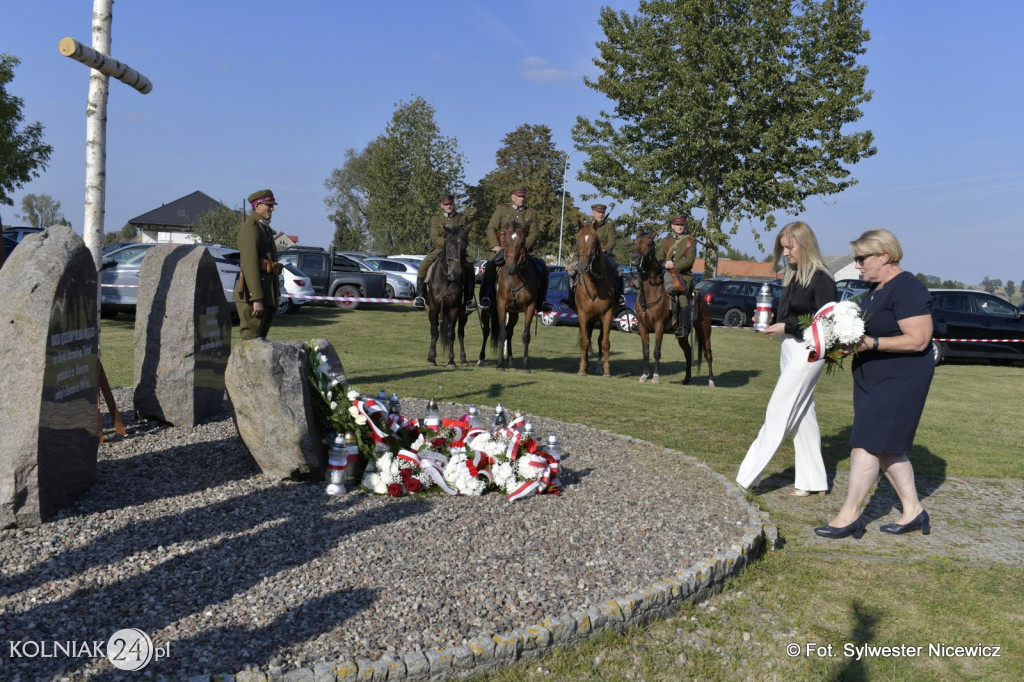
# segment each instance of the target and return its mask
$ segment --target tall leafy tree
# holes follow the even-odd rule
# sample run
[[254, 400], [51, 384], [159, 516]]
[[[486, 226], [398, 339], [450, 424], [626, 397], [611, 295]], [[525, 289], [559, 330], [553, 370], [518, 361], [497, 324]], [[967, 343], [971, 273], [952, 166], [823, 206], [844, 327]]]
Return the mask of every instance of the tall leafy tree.
[[345, 164], [339, 169], [334, 169], [325, 183], [328, 193], [324, 201], [330, 212], [328, 217], [335, 226], [333, 245], [337, 250], [362, 250], [369, 242], [367, 210], [366, 179], [367, 156], [373, 153], [374, 146], [379, 143], [376, 140], [360, 153], [353, 149], [345, 150]]
[[869, 35], [862, 25], [862, 0], [641, 0], [636, 15], [604, 7], [598, 20], [607, 39], [598, 43], [600, 76], [584, 79], [588, 86], [606, 95], [615, 106], [592, 119], [578, 117], [573, 132], [576, 147], [590, 155], [579, 178], [592, 184], [603, 194], [633, 202], [637, 219], [663, 225], [672, 214], [703, 210], [698, 237], [704, 242], [710, 276], [716, 269], [718, 247], [729, 242], [722, 225], [732, 223], [729, 234], [736, 234], [740, 219], [764, 220], [766, 233], [775, 228], [774, 211], [800, 212], [807, 197], [837, 193], [856, 183], [846, 167], [876, 153], [871, 132], [843, 132], [862, 115], [860, 107], [872, 97], [865, 89], [866, 67], [857, 63]]
[[129, 223], [126, 223], [118, 232], [107, 232], [104, 236], [104, 247], [117, 242], [123, 242], [136, 241], [138, 230]]
[[13, 79], [14, 67], [20, 63], [19, 58], [4, 52], [0, 57], [0, 204], [13, 205], [12, 193], [35, 177], [39, 177], [40, 171], [46, 168], [53, 148], [43, 142], [43, 126], [37, 122], [22, 127], [24, 116], [22, 112], [23, 100], [7, 93], [7, 86]]
[[45, 194], [38, 195], [29, 193], [22, 198], [21, 207], [22, 212], [18, 217], [27, 222], [30, 226], [42, 229], [57, 224], [71, 227], [71, 224], [61, 212], [61, 203], [49, 195]]
[[[398, 251], [425, 252], [431, 247], [428, 227], [431, 216], [437, 211], [440, 197], [448, 193], [459, 197], [465, 194], [463, 155], [459, 152], [456, 138], [443, 136], [435, 120], [435, 109], [423, 97], [415, 97], [412, 101], [399, 103], [384, 133], [373, 141], [359, 154], [347, 154], [346, 167], [334, 172], [328, 182], [328, 188], [335, 192], [328, 200], [328, 207], [336, 205], [354, 209], [364, 217], [369, 248], [386, 253]], [[347, 213], [336, 208], [332, 216], [335, 223], [350, 231], [359, 229], [359, 225]]]
[[[476, 186], [469, 188], [469, 215], [473, 230], [473, 242], [486, 248], [486, 226], [497, 205], [510, 202], [510, 194], [513, 189], [524, 186], [527, 190], [526, 204], [537, 211], [539, 223], [530, 229], [540, 231], [533, 249], [537, 254], [556, 254], [558, 246], [562, 201], [563, 177], [567, 152], [558, 150], [553, 142], [551, 129], [545, 125], [524, 124], [505, 136], [496, 154], [496, 168], [485, 175]], [[575, 234], [574, 226], [578, 213], [570, 193], [565, 194], [565, 235]], [[563, 252], [569, 247], [563, 244]]]

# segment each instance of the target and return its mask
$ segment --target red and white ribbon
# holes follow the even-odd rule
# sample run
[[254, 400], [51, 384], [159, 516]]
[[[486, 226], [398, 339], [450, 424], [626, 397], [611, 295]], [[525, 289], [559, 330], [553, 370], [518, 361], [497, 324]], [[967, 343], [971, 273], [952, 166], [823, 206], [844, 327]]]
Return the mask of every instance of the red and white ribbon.
[[419, 468], [424, 473], [430, 477], [435, 484], [450, 495], [457, 495], [458, 491], [448, 486], [444, 479], [443, 472], [448, 460], [443, 454], [429, 450], [425, 450], [418, 452], [402, 448], [398, 454], [398, 458], [408, 462]]
[[810, 351], [808, 358], [808, 362], [814, 362], [822, 358], [827, 350], [824, 346], [823, 332], [822, 327], [824, 323], [823, 318], [834, 310], [835, 306], [835, 302], [830, 302], [821, 307], [814, 316], [810, 329], [812, 336], [811, 342], [813, 346]]

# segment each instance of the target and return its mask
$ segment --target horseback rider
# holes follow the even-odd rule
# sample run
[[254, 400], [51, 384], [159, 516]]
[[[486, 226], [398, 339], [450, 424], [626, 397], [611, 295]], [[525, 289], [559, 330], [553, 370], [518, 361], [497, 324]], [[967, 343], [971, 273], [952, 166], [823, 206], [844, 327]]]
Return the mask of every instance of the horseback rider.
[[[441, 212], [431, 217], [429, 231], [433, 246], [432, 250], [425, 256], [420, 265], [417, 276], [416, 289], [416, 296], [413, 303], [416, 307], [425, 308], [424, 287], [427, 274], [430, 267], [439, 257], [444, 247], [445, 237], [445, 229], [454, 227], [465, 228], [466, 224], [465, 215], [454, 208], [454, 198], [451, 194], [441, 198], [440, 204]], [[473, 312], [477, 307], [474, 298], [475, 281], [472, 275], [472, 265], [464, 262], [463, 266], [464, 278], [464, 301], [466, 312]]]
[[656, 254], [660, 265], [665, 268], [664, 282], [666, 291], [672, 302], [672, 313], [678, 322], [675, 332], [676, 337], [688, 337], [691, 327], [691, 317], [690, 300], [693, 288], [693, 279], [692, 268], [696, 258], [696, 243], [693, 236], [685, 234], [686, 216], [679, 216], [672, 219], [670, 224], [672, 233], [657, 245]]
[[[592, 204], [591, 209], [591, 218], [587, 222], [595, 227], [600, 246], [605, 258], [607, 271], [613, 274], [617, 304], [617, 310], [625, 307], [623, 271], [621, 267], [617, 262], [613, 253], [617, 237], [617, 231], [612, 220], [606, 217], [607, 206], [603, 204]], [[578, 258], [567, 266], [566, 270], [570, 279], [568, 305], [574, 308], [575, 304], [575, 290], [578, 280]]]
[[[495, 254], [485, 265], [480, 295], [480, 308], [487, 311], [493, 303], [496, 292], [496, 269], [505, 263], [504, 252], [502, 241], [505, 231], [515, 222], [526, 227], [527, 236], [525, 244], [528, 256], [530, 248], [536, 240], [539, 233], [538, 216], [536, 210], [525, 205], [526, 191], [525, 186], [511, 191], [510, 202], [501, 204], [495, 210], [487, 226], [488, 243]], [[542, 265], [538, 267], [538, 274], [546, 288], [547, 268]]]

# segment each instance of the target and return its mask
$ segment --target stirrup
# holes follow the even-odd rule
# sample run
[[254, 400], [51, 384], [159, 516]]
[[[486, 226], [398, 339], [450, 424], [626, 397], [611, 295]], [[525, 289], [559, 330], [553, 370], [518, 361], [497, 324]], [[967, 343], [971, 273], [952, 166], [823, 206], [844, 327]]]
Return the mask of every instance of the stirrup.
[[481, 297], [479, 301], [479, 308], [483, 310], [488, 310], [491, 306], [491, 300], [487, 297]]
[[477, 309], [477, 305], [474, 299], [471, 298], [463, 304], [466, 312], [471, 312]]
[[413, 302], [413, 306], [420, 308], [426, 308], [425, 298], [422, 296], [416, 296]]

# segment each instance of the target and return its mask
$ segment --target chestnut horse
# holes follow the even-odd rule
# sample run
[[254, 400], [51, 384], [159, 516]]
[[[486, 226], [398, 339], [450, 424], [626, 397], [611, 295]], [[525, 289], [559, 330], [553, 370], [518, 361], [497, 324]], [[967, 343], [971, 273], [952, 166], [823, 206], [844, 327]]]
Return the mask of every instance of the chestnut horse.
[[580, 360], [578, 375], [587, 374], [589, 350], [591, 346], [592, 324], [599, 320], [601, 324], [601, 332], [599, 340], [601, 354], [603, 358], [603, 376], [610, 376], [610, 335], [616, 300], [614, 278], [609, 269], [594, 226], [578, 221], [579, 230], [577, 238], [578, 279], [575, 289], [575, 306], [580, 332]]
[[[659, 264], [653, 235], [641, 233], [636, 236], [630, 262], [637, 270], [640, 285], [636, 303], [636, 314], [642, 347], [643, 371], [640, 381], [644, 382], [650, 379], [654, 383], [659, 382], [659, 375], [662, 339], [664, 332], [675, 330], [675, 320], [670, 320], [671, 304], [663, 282], [664, 269]], [[709, 386], [714, 387], [712, 363], [710, 309], [705, 298], [698, 296], [691, 300], [691, 311], [697, 310], [691, 333], [696, 336], [698, 353], [697, 362], [700, 368], [700, 356], [702, 352], [708, 364]], [[685, 355], [686, 369], [683, 384], [689, 384], [691, 380], [692, 350], [689, 337], [675, 337]], [[654, 370], [652, 375], [649, 364], [649, 336], [652, 331], [655, 335]]]
[[526, 240], [530, 228], [515, 222], [504, 233], [502, 240], [505, 262], [497, 271], [496, 296], [488, 312], [481, 311], [481, 323], [483, 338], [478, 364], [483, 364], [486, 345], [492, 329], [491, 346], [498, 350], [498, 369], [503, 370], [511, 363], [511, 338], [521, 312], [524, 317], [522, 370], [529, 372], [529, 345], [531, 337], [530, 325], [536, 312], [540, 308], [546, 284], [528, 256], [526, 248]]
[[469, 239], [467, 229], [459, 227], [444, 227], [444, 244], [440, 255], [427, 272], [425, 296], [430, 324], [430, 343], [427, 360], [428, 365], [436, 366], [436, 345], [440, 335], [443, 351], [448, 350], [448, 368], [454, 368], [454, 342], [457, 335], [460, 347], [460, 360], [464, 365], [467, 361], [464, 339], [468, 314], [465, 309], [464, 294], [464, 278], [473, 276], [472, 271], [465, 268], [466, 256]]

